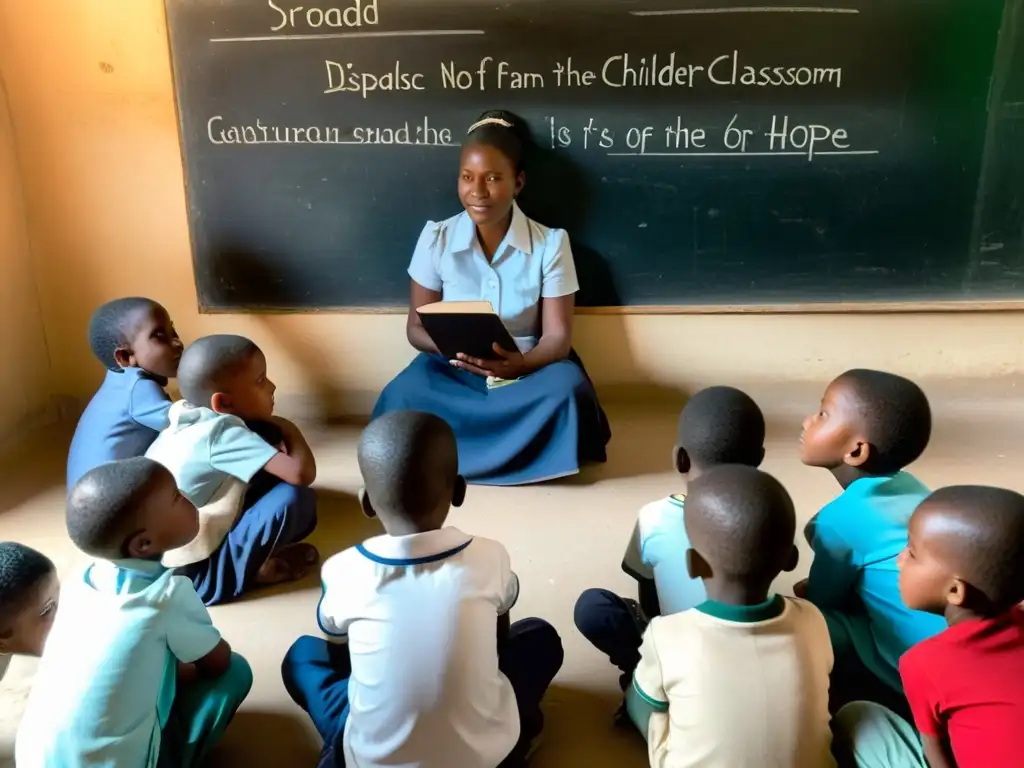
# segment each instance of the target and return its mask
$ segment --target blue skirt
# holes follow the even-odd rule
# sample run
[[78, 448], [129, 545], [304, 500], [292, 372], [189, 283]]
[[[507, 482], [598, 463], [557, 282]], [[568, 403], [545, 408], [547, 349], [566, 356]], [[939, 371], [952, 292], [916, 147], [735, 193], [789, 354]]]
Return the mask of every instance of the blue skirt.
[[568, 359], [553, 363], [513, 383], [488, 390], [485, 379], [452, 366], [443, 356], [421, 354], [384, 389], [373, 411], [373, 418], [395, 410], [415, 410], [432, 413], [446, 420], [454, 430], [458, 442], [460, 473], [470, 482], [488, 485], [515, 485], [533, 483], [576, 474], [583, 463], [606, 461], [606, 446], [611, 436], [606, 416], [598, 402], [596, 392], [579, 359], [573, 351]]

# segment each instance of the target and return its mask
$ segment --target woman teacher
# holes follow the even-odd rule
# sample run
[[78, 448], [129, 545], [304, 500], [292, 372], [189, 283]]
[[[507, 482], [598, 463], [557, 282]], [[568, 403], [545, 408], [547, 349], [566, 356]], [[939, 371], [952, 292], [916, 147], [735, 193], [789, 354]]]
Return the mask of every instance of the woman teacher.
[[[428, 222], [420, 236], [410, 263], [411, 292], [407, 339], [421, 354], [383, 390], [372, 416], [404, 408], [434, 413], [449, 422], [458, 440], [460, 471], [471, 483], [515, 486], [576, 474], [583, 462], [605, 462], [610, 430], [592, 385], [571, 345], [575, 295], [579, 288], [569, 239], [564, 230], [548, 228], [526, 217], [515, 202], [525, 183], [523, 160], [528, 134], [513, 115], [489, 111], [469, 128], [461, 150], [458, 194], [465, 211], [440, 223]], [[496, 346], [493, 360], [462, 356], [450, 361], [443, 358], [421, 324], [416, 308], [439, 301], [489, 301], [516, 341], [519, 351], [512, 354]], [[504, 386], [488, 388], [488, 377], [512, 381]]]

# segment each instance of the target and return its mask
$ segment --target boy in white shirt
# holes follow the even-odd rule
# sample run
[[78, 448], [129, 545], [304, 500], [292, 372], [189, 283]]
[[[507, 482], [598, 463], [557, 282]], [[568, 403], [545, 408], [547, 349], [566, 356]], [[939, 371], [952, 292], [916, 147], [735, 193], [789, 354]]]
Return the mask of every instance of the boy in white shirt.
[[324, 741], [320, 768], [413, 765], [423, 768], [491, 768], [522, 765], [543, 724], [539, 703], [563, 661], [562, 644], [553, 626], [537, 618], [509, 624], [509, 612], [518, 598], [519, 584], [503, 545], [444, 526], [451, 505], [461, 506], [467, 487], [459, 474], [455, 436], [447, 423], [432, 414], [395, 410], [373, 421], [363, 433], [357, 454], [365, 485], [361, 500], [366, 514], [379, 517], [387, 532], [329, 558], [322, 568], [323, 593], [318, 609], [318, 624], [334, 645], [322, 639], [302, 636], [290, 649], [281, 667], [285, 685], [295, 702], [309, 713]]
[[[169, 424], [145, 454], [170, 469], [180, 489], [199, 509], [200, 531], [192, 542], [164, 555], [163, 563], [191, 579], [204, 604], [214, 605], [237, 598], [254, 587], [302, 579], [320, 558], [315, 547], [303, 541], [316, 528], [316, 493], [309, 487], [316, 477], [316, 462], [305, 439], [295, 424], [273, 415], [275, 386], [267, 374], [267, 361], [260, 348], [244, 336], [214, 335], [197, 340], [182, 353], [177, 379], [184, 399], [170, 407]], [[271, 431], [281, 433], [273, 445], [265, 438]]]
[[782, 571], [792, 571], [797, 563], [794, 508], [788, 493], [774, 478], [752, 467], [728, 465], [709, 470], [690, 486], [685, 522], [691, 545], [684, 555], [690, 576], [703, 579], [708, 599], [693, 609], [653, 619], [644, 634], [641, 657], [626, 699], [630, 717], [647, 737], [650, 763], [653, 768], [734, 768], [747, 765], [762, 768], [830, 768], [835, 765], [830, 749], [829, 680], [833, 659], [826, 623], [820, 611], [807, 601], [770, 594], [771, 583]]

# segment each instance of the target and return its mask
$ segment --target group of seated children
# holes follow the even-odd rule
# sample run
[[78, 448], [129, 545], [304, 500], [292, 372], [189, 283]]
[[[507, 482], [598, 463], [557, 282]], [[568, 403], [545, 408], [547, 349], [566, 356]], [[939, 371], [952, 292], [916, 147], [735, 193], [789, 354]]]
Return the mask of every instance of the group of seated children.
[[[624, 699], [616, 718], [645, 736], [651, 766], [816, 768], [822, 766], [985, 768], [1023, 764], [1015, 734], [1024, 719], [1024, 496], [980, 485], [929, 490], [903, 470], [924, 452], [932, 430], [929, 403], [918, 386], [893, 374], [853, 369], [831, 383], [801, 437], [803, 463], [831, 470], [844, 491], [813, 518], [804, 532], [814, 552], [809, 576], [789, 598], [770, 591], [778, 575], [797, 568], [795, 505], [781, 483], [758, 469], [764, 457], [765, 419], [753, 399], [730, 387], [712, 387], [694, 395], [682, 412], [673, 460], [688, 489], [642, 508], [621, 565], [638, 583], [637, 601], [595, 588], [582, 593], [575, 607], [575, 625], [620, 671]], [[235, 336], [205, 336], [184, 349], [165, 310], [150, 299], [123, 299], [100, 307], [90, 326], [91, 347], [109, 372], [79, 422], [68, 461], [67, 531], [74, 544], [95, 561], [60, 591], [51, 560], [19, 543], [0, 543], [0, 661], [16, 653], [42, 656], [15, 748], [18, 768], [166, 768], [201, 764], [248, 693], [253, 673], [216, 630], [207, 609], [264, 585], [302, 578], [320, 559], [306, 539], [316, 525], [314, 456], [296, 425], [273, 415], [275, 390], [263, 354], [250, 340]], [[319, 768], [404, 766], [478, 768], [526, 765], [543, 726], [541, 700], [564, 660], [560, 635], [542, 619], [509, 620], [521, 587], [503, 545], [444, 525], [449, 511], [467, 496], [453, 432], [445, 421], [427, 413], [395, 410], [370, 423], [358, 448], [364, 513], [381, 520], [385, 533], [328, 558], [321, 568], [323, 591], [316, 615], [323, 637], [299, 637], [281, 663], [284, 686], [324, 739]], [[163, 388], [176, 376], [183, 399], [172, 404]]]

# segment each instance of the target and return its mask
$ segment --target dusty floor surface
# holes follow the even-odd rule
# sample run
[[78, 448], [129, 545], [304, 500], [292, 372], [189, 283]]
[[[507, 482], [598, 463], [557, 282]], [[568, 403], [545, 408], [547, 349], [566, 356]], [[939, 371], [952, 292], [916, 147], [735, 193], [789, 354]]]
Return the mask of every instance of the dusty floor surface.
[[[646, 750], [638, 736], [611, 726], [611, 715], [617, 702], [616, 672], [576, 632], [572, 622], [573, 603], [583, 588], [599, 585], [627, 592], [631, 581], [617, 567], [637, 510], [645, 502], [686, 488], [668, 469], [678, 407], [653, 406], [642, 409], [610, 408], [614, 434], [608, 465], [590, 469], [569, 481], [535, 487], [507, 489], [471, 488], [466, 506], [453, 512], [450, 522], [469, 532], [494, 538], [506, 544], [523, 586], [515, 616], [539, 615], [553, 622], [562, 635], [567, 660], [546, 700], [547, 724], [543, 743], [533, 763], [536, 768], [640, 767], [646, 765]], [[318, 579], [313, 575], [301, 583], [259, 594], [238, 604], [213, 609], [214, 621], [234, 647], [248, 658], [256, 674], [253, 690], [212, 758], [211, 765], [247, 768], [314, 765], [319, 741], [304, 714], [290, 702], [279, 677], [279, 664], [288, 646], [300, 633], [316, 633], [314, 611], [319, 594]], [[979, 386], [961, 383], [928, 386], [937, 420], [932, 445], [913, 471], [932, 487], [965, 482], [996, 484], [1024, 490], [1019, 470], [1024, 454], [1019, 435], [1024, 424], [1024, 404], [1009, 381]], [[54, 428], [22, 446], [14, 460], [0, 465], [0, 540], [16, 539], [48, 553], [66, 578], [83, 562], [66, 537], [63, 524], [64, 466], [69, 430]], [[327, 555], [378, 532], [374, 523], [362, 517], [354, 498], [360, 484], [354, 454], [359, 427], [335, 426], [307, 430], [319, 463], [320, 523], [312, 541]], [[765, 469], [780, 478], [794, 497], [802, 521], [838, 492], [829, 473], [802, 467], [796, 454], [801, 414], [814, 408], [821, 390], [817, 386], [750, 391], [770, 417]], [[13, 739], [36, 665], [32, 660], [15, 659], [0, 688], [0, 766], [13, 765]], [[810, 560], [804, 546], [799, 572], [780, 580], [779, 591], [788, 591], [794, 579], [805, 575]]]

